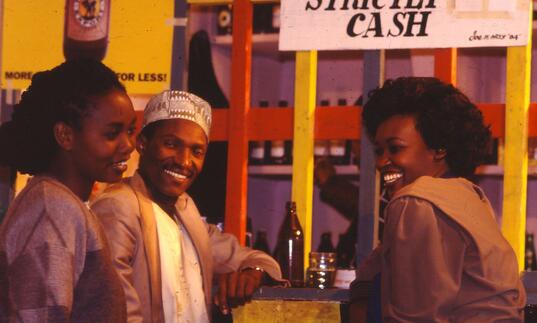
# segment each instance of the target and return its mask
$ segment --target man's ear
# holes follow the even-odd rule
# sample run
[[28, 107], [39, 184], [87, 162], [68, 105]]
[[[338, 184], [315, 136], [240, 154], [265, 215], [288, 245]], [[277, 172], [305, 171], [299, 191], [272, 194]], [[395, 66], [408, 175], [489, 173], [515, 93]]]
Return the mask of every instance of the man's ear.
[[141, 134], [140, 133], [137, 137], [136, 142], [136, 148], [137, 152], [142, 156], [147, 146], [148, 141], [146, 137]]
[[69, 151], [73, 149], [74, 143], [74, 129], [68, 125], [64, 122], [57, 122], [53, 127], [53, 131], [55, 139], [59, 146], [64, 150]]
[[436, 161], [440, 161], [445, 159], [447, 155], [447, 153], [446, 149], [442, 149], [444, 148], [440, 149], [435, 149], [434, 152], [434, 160]]

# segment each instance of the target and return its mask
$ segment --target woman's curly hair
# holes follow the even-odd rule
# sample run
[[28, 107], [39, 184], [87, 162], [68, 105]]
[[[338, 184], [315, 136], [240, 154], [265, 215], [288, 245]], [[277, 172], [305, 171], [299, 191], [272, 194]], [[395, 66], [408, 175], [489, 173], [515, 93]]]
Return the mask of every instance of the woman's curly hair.
[[1, 125], [0, 130], [0, 163], [10, 166], [23, 173], [36, 174], [42, 173], [48, 169], [59, 148], [53, 133], [53, 127], [58, 122], [64, 122], [76, 129], [81, 128], [83, 118], [90, 113], [94, 98], [106, 95], [115, 89], [125, 94], [125, 89], [113, 71], [100, 62], [85, 59], [65, 62], [53, 69], [36, 73], [32, 78], [31, 85], [22, 95], [19, 103], [15, 105], [12, 120]]
[[374, 90], [369, 93], [369, 99], [363, 108], [362, 121], [370, 138], [374, 138], [378, 128], [383, 122], [396, 115], [406, 115], [415, 117], [417, 129], [427, 146], [431, 149], [445, 149], [447, 153], [446, 160], [451, 172], [455, 175], [463, 177], [471, 177], [477, 166], [484, 162], [489, 151], [491, 143], [491, 136], [490, 127], [484, 124], [481, 111], [458, 89], [435, 78], [415, 77], [404, 77], [393, 80], [387, 80], [383, 86]]

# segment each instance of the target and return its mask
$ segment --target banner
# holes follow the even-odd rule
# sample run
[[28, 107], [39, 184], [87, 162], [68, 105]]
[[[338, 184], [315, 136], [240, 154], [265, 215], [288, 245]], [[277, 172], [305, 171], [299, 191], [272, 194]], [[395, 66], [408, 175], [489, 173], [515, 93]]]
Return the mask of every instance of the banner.
[[422, 48], [518, 46], [527, 45], [531, 19], [531, 0], [281, 0], [281, 24], [279, 44], [279, 50], [323, 50], [368, 49]]
[[[100, 57], [104, 56], [103, 62], [117, 73], [130, 94], [154, 94], [170, 87], [174, 6], [174, 0], [146, 1], [118, 0], [54, 0], [50, 1], [36, 0], [3, 0], [1, 84], [2, 88], [12, 88], [25, 89], [30, 83], [32, 75], [39, 71], [49, 69], [64, 61], [64, 39], [69, 49], [83, 41], [96, 43], [101, 40]], [[84, 27], [95, 31], [93, 35], [84, 35]], [[68, 23], [77, 28], [67, 28], [68, 32], [64, 32]]]

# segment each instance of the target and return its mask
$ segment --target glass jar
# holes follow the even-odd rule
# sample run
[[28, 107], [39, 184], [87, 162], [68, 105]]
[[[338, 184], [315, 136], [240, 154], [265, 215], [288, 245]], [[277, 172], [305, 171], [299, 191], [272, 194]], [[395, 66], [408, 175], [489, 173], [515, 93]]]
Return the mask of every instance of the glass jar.
[[310, 264], [307, 270], [306, 275], [306, 283], [307, 287], [318, 288], [323, 289], [328, 288], [333, 286], [335, 276], [336, 268], [336, 253], [326, 252], [310, 252], [309, 257]]

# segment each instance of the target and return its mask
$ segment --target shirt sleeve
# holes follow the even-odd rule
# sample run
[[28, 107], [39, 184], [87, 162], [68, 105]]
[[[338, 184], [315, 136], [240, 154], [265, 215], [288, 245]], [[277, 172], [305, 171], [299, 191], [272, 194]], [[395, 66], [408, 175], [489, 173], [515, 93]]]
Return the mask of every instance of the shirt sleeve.
[[427, 201], [412, 197], [404, 197], [390, 203], [388, 207], [382, 255], [382, 311], [385, 322], [411, 322], [424, 321], [447, 322], [449, 314], [460, 287], [466, 245], [458, 226]]
[[207, 224], [210, 238], [212, 245], [215, 273], [225, 273], [239, 270], [250, 267], [261, 267], [273, 280], [284, 282], [281, 277], [281, 272], [278, 263], [269, 255], [261, 251], [241, 246], [234, 235], [220, 232], [213, 224]]

